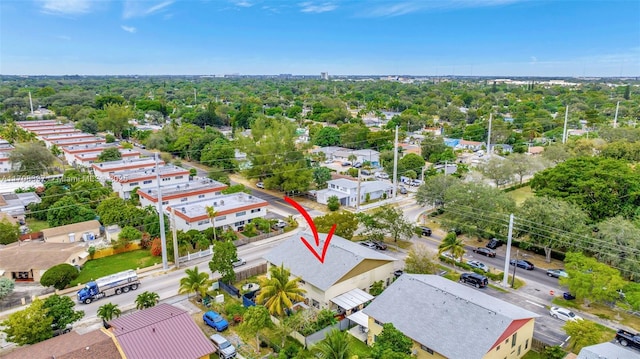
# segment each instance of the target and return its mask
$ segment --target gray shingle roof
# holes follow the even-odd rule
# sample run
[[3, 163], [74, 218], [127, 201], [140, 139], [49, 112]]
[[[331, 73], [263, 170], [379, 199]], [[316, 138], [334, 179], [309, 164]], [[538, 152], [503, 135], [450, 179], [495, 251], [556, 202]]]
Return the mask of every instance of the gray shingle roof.
[[[447, 357], [471, 359], [484, 357], [514, 320], [539, 317], [536, 314], [468, 287], [439, 276], [429, 275], [403, 274], [367, 307], [362, 312], [383, 323], [391, 323], [406, 335], [416, 341]], [[464, 345], [460, 345], [460, 339], [464, 337]]]
[[628, 349], [616, 344], [609, 342], [603, 343], [585, 347], [583, 347], [577, 357], [577, 359], [640, 359], [640, 352], [636, 351], [633, 349]]
[[[336, 235], [332, 238], [326, 253], [324, 264], [319, 261], [307, 248], [299, 237], [303, 235], [309, 244], [315, 245], [315, 240], [312, 234], [305, 232], [293, 236], [274, 248], [263, 257], [274, 265], [284, 264], [284, 268], [289, 268], [292, 275], [298, 277], [324, 291], [336, 283], [350, 271], [365, 260], [377, 260], [385, 262], [395, 261], [396, 259], [348, 240]], [[321, 248], [327, 235], [322, 233], [319, 235]]]

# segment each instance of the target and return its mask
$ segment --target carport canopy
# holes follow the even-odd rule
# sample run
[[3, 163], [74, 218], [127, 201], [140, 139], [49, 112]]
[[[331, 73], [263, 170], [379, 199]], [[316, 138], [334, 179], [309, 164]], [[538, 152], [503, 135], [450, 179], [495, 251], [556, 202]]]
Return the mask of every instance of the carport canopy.
[[331, 301], [338, 306], [346, 311], [348, 311], [358, 307], [359, 306], [374, 299], [373, 296], [358, 288], [355, 288], [332, 299]]
[[368, 316], [364, 313], [361, 311], [357, 311], [359, 312], [352, 313], [351, 315], [347, 316], [348, 319], [365, 328], [368, 328]]

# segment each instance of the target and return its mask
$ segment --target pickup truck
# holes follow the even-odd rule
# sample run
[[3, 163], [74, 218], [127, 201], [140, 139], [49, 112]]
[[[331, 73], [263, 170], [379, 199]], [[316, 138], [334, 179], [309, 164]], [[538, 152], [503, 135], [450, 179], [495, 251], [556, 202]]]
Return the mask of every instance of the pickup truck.
[[640, 349], [640, 333], [636, 334], [620, 329], [617, 333], [615, 338], [617, 342], [626, 347], [629, 346], [634, 347], [638, 349]]

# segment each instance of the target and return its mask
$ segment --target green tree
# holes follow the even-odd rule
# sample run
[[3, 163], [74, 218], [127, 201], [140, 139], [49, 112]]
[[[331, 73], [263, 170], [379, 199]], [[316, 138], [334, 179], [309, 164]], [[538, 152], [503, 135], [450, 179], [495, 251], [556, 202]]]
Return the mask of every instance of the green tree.
[[116, 137], [113, 135], [109, 133], [108, 132], [105, 136], [105, 142], [108, 143], [114, 143], [116, 141]]
[[404, 216], [402, 210], [393, 207], [389, 205], [384, 205], [378, 210], [375, 215], [376, 220], [380, 223], [380, 228], [397, 242], [400, 239], [409, 239], [413, 234], [413, 226]]
[[208, 273], [204, 272], [199, 272], [197, 265], [192, 269], [186, 269], [185, 272], [187, 276], [182, 278], [180, 281], [180, 285], [179, 292], [181, 294], [188, 293], [186, 294], [195, 293], [200, 298], [204, 297], [211, 284], [211, 281]]
[[605, 220], [597, 225], [598, 230], [595, 235], [596, 239], [593, 246], [586, 246], [594, 249], [587, 251], [594, 254], [600, 261], [619, 269], [624, 277], [630, 280], [637, 280], [640, 273], [640, 228], [632, 222], [625, 219], [619, 216]]
[[340, 202], [338, 197], [334, 195], [335, 196], [330, 196], [327, 201], [327, 206], [330, 211], [337, 211], [340, 207]]
[[201, 153], [200, 162], [209, 166], [220, 168], [226, 171], [232, 172], [237, 170], [238, 164], [235, 158], [235, 148], [229, 141], [224, 138], [217, 138], [205, 146]]
[[75, 128], [80, 129], [82, 132], [87, 133], [93, 134], [95, 135], [98, 131], [98, 123], [93, 119], [86, 118], [81, 120], [76, 123]]
[[624, 286], [624, 282], [620, 276], [619, 271], [604, 264], [598, 262], [595, 258], [587, 257], [581, 253], [574, 253], [568, 252], [565, 257], [565, 268], [569, 277], [561, 277], [559, 283], [568, 287], [570, 292], [578, 299], [583, 300], [587, 306], [592, 302], [607, 302], [614, 301], [619, 298], [619, 292]]
[[6, 277], [0, 277], [0, 300], [1, 300], [6, 297], [13, 292], [15, 286], [15, 282], [11, 279]]
[[47, 213], [47, 221], [50, 227], [54, 227], [77, 223], [95, 219], [96, 215], [93, 210], [92, 210], [86, 206], [79, 204], [70, 196], [64, 196], [50, 207]]
[[55, 160], [55, 156], [43, 145], [38, 143], [21, 143], [16, 145], [9, 155], [9, 160], [12, 164], [15, 173], [21, 175], [40, 175], [49, 171], [52, 165]]
[[232, 264], [237, 258], [237, 249], [233, 242], [229, 240], [214, 241], [214, 252], [211, 260], [209, 263], [209, 267], [212, 273], [218, 272], [221, 276], [222, 281], [226, 283], [233, 283], [236, 278], [234, 268]]
[[256, 343], [255, 351], [258, 353], [260, 349], [260, 340], [259, 335], [261, 330], [264, 329], [271, 328], [273, 325], [269, 312], [264, 306], [260, 306], [256, 305], [248, 308], [243, 317], [242, 327], [246, 330], [255, 335]]
[[123, 131], [129, 127], [128, 121], [134, 117], [133, 111], [125, 105], [110, 103], [104, 106], [105, 117], [101, 118], [99, 123], [101, 128], [104, 130], [111, 131], [115, 137], [122, 138]]
[[330, 146], [334, 146], [340, 144], [340, 130], [335, 127], [326, 126], [328, 127], [324, 127], [313, 136], [312, 141], [316, 145], [322, 147]]
[[602, 333], [597, 323], [587, 320], [579, 320], [577, 321], [567, 321], [563, 327], [564, 331], [572, 338], [570, 349], [575, 352], [579, 352], [583, 347], [597, 344], [601, 342], [601, 337]]
[[420, 245], [413, 245], [409, 250], [407, 256], [405, 260], [405, 272], [409, 273], [420, 274], [434, 274], [438, 268], [437, 264], [434, 260], [434, 256], [431, 252], [426, 246]]
[[[144, 219], [149, 213], [143, 209], [139, 208], [116, 196], [114, 196], [100, 201], [99, 205], [96, 208], [96, 213], [100, 218], [101, 224], [108, 225], [117, 224], [123, 227], [127, 225], [134, 226], [138, 226], [142, 224]], [[155, 219], [159, 218], [155, 210], [151, 214], [155, 215]], [[151, 231], [147, 228], [147, 232], [151, 233]], [[156, 236], [153, 233], [152, 236]]]
[[465, 246], [463, 240], [459, 238], [455, 233], [449, 232], [442, 241], [438, 248], [438, 254], [440, 255], [445, 252], [450, 252], [453, 256], [461, 261], [463, 256], [465, 252]]
[[501, 185], [509, 183], [512, 179], [514, 175], [514, 170], [512, 166], [512, 162], [496, 157], [491, 157], [488, 161], [479, 167], [480, 172], [487, 178], [493, 180], [496, 187], [500, 187]]
[[40, 284], [46, 287], [52, 286], [56, 289], [61, 290], [67, 287], [67, 285], [77, 278], [79, 274], [78, 269], [71, 265], [66, 263], [61, 264], [57, 265], [50, 268], [43, 274], [40, 280]]
[[442, 162], [446, 160], [452, 161], [451, 160], [455, 159], [455, 155], [452, 149], [445, 144], [442, 137], [437, 137], [431, 134], [427, 134], [421, 143], [421, 154], [424, 159], [429, 162], [434, 163]]
[[0, 222], [0, 245], [4, 245], [12, 243], [18, 241], [20, 234], [19, 224], [13, 224], [7, 220], [3, 218]]
[[388, 350], [395, 353], [410, 355], [412, 346], [413, 345], [412, 340], [397, 329], [390, 323], [384, 323], [382, 332], [377, 336], [372, 349], [372, 355], [374, 359], [382, 359], [388, 357], [384, 353]]
[[351, 341], [347, 332], [340, 331], [339, 329], [334, 329], [326, 334], [325, 338], [313, 347], [313, 351], [320, 354], [322, 358], [329, 359], [350, 359], [352, 354]]
[[359, 221], [357, 217], [354, 213], [347, 211], [339, 211], [335, 212], [331, 212], [325, 215], [314, 218], [314, 223], [319, 233], [328, 233], [333, 225], [336, 224], [335, 234], [346, 239], [351, 240], [355, 231], [357, 230]]
[[416, 154], [410, 153], [403, 156], [398, 162], [398, 173], [407, 177], [411, 177], [408, 174], [409, 171], [412, 171], [416, 173], [421, 173], [422, 169], [425, 165], [425, 160], [420, 156]]
[[447, 192], [448, 188], [460, 182], [460, 179], [453, 176], [448, 176], [444, 174], [440, 174], [426, 178], [423, 184], [419, 187], [415, 197], [417, 203], [422, 206], [426, 206], [430, 205], [440, 207], [444, 206], [445, 202], [445, 193]]
[[316, 184], [317, 188], [320, 189], [326, 188], [327, 182], [332, 179], [331, 171], [329, 168], [325, 167], [317, 167], [313, 169], [313, 179]]
[[153, 307], [158, 303], [160, 298], [159, 297], [158, 293], [146, 291], [137, 296], [135, 301], [136, 305], [136, 308], [140, 310], [149, 308]]
[[20, 346], [30, 344], [34, 344], [45, 340], [51, 338], [53, 334], [51, 326], [53, 318], [47, 316], [47, 311], [44, 307], [44, 303], [41, 299], [36, 299], [26, 308], [11, 314], [6, 320], [2, 322], [3, 329], [2, 330], [6, 335], [7, 341], [15, 343]]
[[102, 151], [98, 156], [98, 161], [101, 162], [113, 161], [120, 160], [122, 159], [122, 155], [118, 148], [112, 147], [113, 148], [108, 148]]
[[557, 144], [555, 145], [551, 145], [544, 148], [546, 149], [542, 152], [541, 156], [545, 159], [556, 165], [566, 160], [572, 155], [567, 151], [566, 146]]
[[99, 307], [97, 311], [97, 316], [103, 320], [103, 322], [107, 322], [112, 320], [115, 316], [115, 318], [119, 317], [122, 313], [120, 309], [117, 304], [109, 303], [108, 303]]
[[559, 345], [555, 345], [553, 346], [547, 346], [544, 351], [544, 358], [547, 359], [563, 359], [567, 356], [567, 352], [565, 352], [563, 348]]
[[290, 271], [282, 266], [271, 266], [269, 269], [269, 277], [260, 280], [261, 290], [256, 299], [256, 303], [265, 305], [272, 315], [276, 315], [282, 318], [285, 314], [285, 310], [291, 309], [294, 303], [305, 300], [302, 294], [306, 292], [304, 289], [298, 287], [299, 278], [290, 278]]
[[52, 329], [64, 329], [68, 325], [73, 323], [83, 318], [85, 314], [84, 311], [74, 311], [75, 303], [69, 296], [60, 296], [55, 294], [48, 297], [44, 300], [43, 308], [46, 312], [47, 317], [52, 318]]

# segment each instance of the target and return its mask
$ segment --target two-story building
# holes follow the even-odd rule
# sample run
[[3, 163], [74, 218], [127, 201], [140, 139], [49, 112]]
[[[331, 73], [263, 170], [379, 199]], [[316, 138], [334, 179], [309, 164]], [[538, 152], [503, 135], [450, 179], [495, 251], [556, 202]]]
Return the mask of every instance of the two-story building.
[[[207, 199], [173, 205], [168, 205], [164, 210], [170, 217], [173, 211], [175, 212], [175, 225], [178, 230], [187, 231], [193, 229], [202, 231], [215, 225], [215, 228], [230, 229], [237, 231], [242, 230], [246, 224], [250, 223], [253, 219], [266, 217], [268, 202], [264, 200], [243, 192], [222, 195]], [[207, 210], [208, 206], [215, 210], [215, 217], [212, 223]]]
[[[71, 165], [83, 167], [91, 167], [92, 164], [98, 161], [98, 157], [103, 151], [103, 150], [95, 152], [88, 152], [76, 154], [74, 156], [74, 161]], [[136, 159], [140, 158], [141, 153], [134, 149], [119, 149], [122, 159], [127, 160]]]
[[[264, 256], [267, 261], [268, 267], [275, 266], [283, 266], [289, 270], [292, 278], [299, 278], [299, 287], [306, 291], [304, 295], [306, 304], [319, 309], [328, 308], [347, 315], [362, 308], [369, 301], [374, 299], [368, 292], [373, 284], [378, 281], [382, 281], [386, 287], [392, 282], [395, 258], [333, 234], [326, 252], [324, 263], [320, 262], [307, 248], [298, 234], [279, 244]], [[303, 231], [302, 235], [309, 244], [315, 245], [315, 240], [312, 234]], [[327, 235], [320, 233], [319, 238], [320, 249], [324, 245]]]
[[[339, 199], [341, 206], [357, 207], [358, 203], [358, 182], [343, 178], [332, 180], [327, 182], [328, 188], [316, 192], [317, 196], [317, 202], [321, 204], [327, 204], [330, 197], [335, 196]], [[381, 198], [389, 198], [392, 194], [393, 187], [391, 183], [376, 180], [372, 181], [360, 181], [360, 205], [365, 204], [367, 199], [374, 200]]]
[[355, 156], [354, 162], [359, 162], [363, 163], [366, 161], [370, 162], [372, 166], [377, 167], [380, 165], [380, 154], [378, 151], [370, 149], [356, 150], [352, 150], [347, 148], [335, 146], [328, 146], [324, 147], [320, 147], [312, 150], [312, 153], [317, 153], [321, 152], [324, 153], [327, 160], [342, 161], [346, 161]]
[[73, 165], [76, 159], [75, 158], [76, 155], [87, 153], [100, 153], [104, 150], [108, 148], [121, 148], [123, 147], [116, 143], [98, 143], [100, 144], [80, 145], [74, 145], [61, 147], [63, 154], [65, 159], [68, 164]]
[[58, 121], [54, 120], [29, 120], [25, 121], [16, 121], [16, 125], [24, 129], [29, 131], [30, 128], [34, 128], [48, 126], [50, 127], [59, 124]]
[[158, 184], [157, 175], [159, 174], [161, 185], [169, 186], [173, 186], [185, 184], [189, 181], [189, 171], [183, 168], [172, 165], [158, 167], [158, 174], [155, 168], [138, 169], [119, 171], [114, 172], [110, 176], [113, 191], [118, 193], [121, 198], [126, 199], [131, 198], [131, 193], [138, 188], [144, 190], [152, 188], [157, 188]]
[[46, 147], [49, 148], [53, 147], [54, 144], [59, 148], [61, 147], [75, 145], [92, 144], [96, 144], [105, 143], [105, 139], [93, 136], [88, 138], [70, 139], [64, 139], [52, 140], [48, 142], [45, 142]]
[[533, 336], [535, 318], [539, 315], [484, 293], [476, 289], [436, 275], [403, 274], [378, 296], [362, 311], [368, 318], [367, 324], [368, 334], [367, 344], [373, 345], [383, 329], [382, 324], [390, 323], [413, 341], [413, 355], [417, 358], [454, 358], [477, 359], [483, 358], [508, 359], [522, 358], [531, 348]]
[[[203, 179], [196, 181], [190, 181], [184, 184], [173, 185], [169, 186], [161, 186], [161, 190], [163, 205], [163, 209], [168, 205], [175, 206], [184, 203], [210, 199], [221, 195], [221, 191], [229, 187], [226, 184], [209, 179]], [[142, 207], [150, 206], [157, 207], [158, 199], [158, 192], [157, 188], [151, 188], [147, 189], [140, 189], [137, 191], [140, 201]]]
[[83, 141], [89, 139], [96, 139], [97, 137], [91, 134], [84, 133], [80, 132], [73, 132], [75, 133], [52, 134], [44, 136], [45, 135], [37, 135], [36, 137], [44, 142], [49, 149], [55, 141], [63, 140]]
[[0, 138], [0, 174], [5, 173], [11, 172], [12, 168], [12, 165], [10, 161], [10, 153], [15, 147], [5, 140]]
[[[116, 172], [136, 170], [152, 169], [156, 167], [156, 159], [149, 157], [143, 157], [145, 158], [129, 159], [125, 159], [113, 161], [109, 161], [100, 163], [95, 163], [91, 165], [95, 177], [103, 184], [108, 180], [112, 180], [111, 175]], [[159, 165], [164, 165], [164, 161], [159, 161]]]
[[82, 131], [78, 129], [72, 127], [72, 126], [59, 125], [55, 126], [42, 128], [31, 129], [31, 133], [32, 132], [36, 134], [36, 136], [45, 136], [63, 134], [68, 134], [81, 133]]

